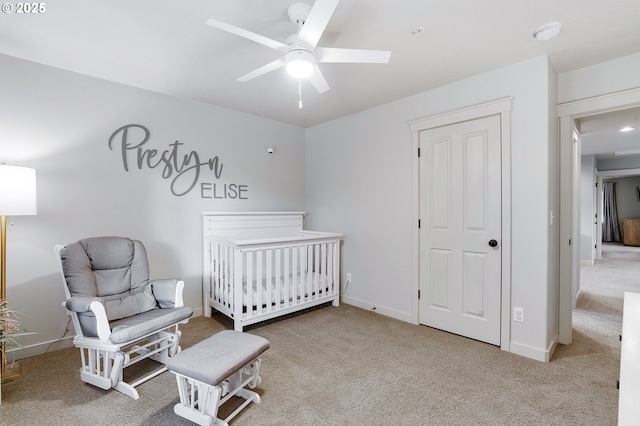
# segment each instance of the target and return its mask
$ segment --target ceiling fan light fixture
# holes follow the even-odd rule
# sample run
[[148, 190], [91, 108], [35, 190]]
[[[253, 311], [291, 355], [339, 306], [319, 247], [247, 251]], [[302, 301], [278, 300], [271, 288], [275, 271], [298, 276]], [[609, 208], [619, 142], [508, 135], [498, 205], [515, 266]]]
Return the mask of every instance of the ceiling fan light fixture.
[[311, 52], [304, 50], [294, 50], [287, 53], [285, 59], [287, 72], [291, 76], [298, 79], [305, 79], [311, 76], [315, 67], [315, 60], [314, 56]]

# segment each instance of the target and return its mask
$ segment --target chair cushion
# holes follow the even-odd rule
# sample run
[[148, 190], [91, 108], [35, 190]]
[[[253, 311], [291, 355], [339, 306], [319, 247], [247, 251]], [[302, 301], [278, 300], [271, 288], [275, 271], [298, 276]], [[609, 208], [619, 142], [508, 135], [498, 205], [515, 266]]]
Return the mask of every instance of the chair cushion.
[[91, 268], [95, 274], [98, 296], [104, 296], [118, 294], [146, 287], [149, 277], [149, 273], [147, 255], [144, 246], [141, 242], [124, 237], [92, 237], [78, 241], [83, 247], [90, 262]]
[[90, 261], [84, 249], [80, 243], [75, 243], [69, 244], [62, 248], [60, 252], [60, 256], [64, 273], [69, 291], [72, 296], [95, 297], [98, 295], [95, 275], [92, 270]]
[[132, 316], [157, 308], [157, 302], [152, 292], [151, 286], [147, 286], [139, 291], [129, 293], [100, 297], [105, 307], [108, 320], [112, 321]]
[[109, 340], [116, 345], [140, 338], [148, 334], [168, 327], [192, 316], [194, 310], [190, 307], [178, 307], [180, 308], [159, 309], [155, 309], [126, 318], [111, 322], [110, 324], [112, 331]]
[[157, 308], [157, 303], [149, 283], [149, 272], [146, 251], [143, 244], [138, 241], [123, 237], [94, 237], [81, 240], [66, 246], [61, 250], [60, 254], [68, 287], [72, 296], [98, 296], [104, 301], [107, 317], [111, 321], [121, 319]]

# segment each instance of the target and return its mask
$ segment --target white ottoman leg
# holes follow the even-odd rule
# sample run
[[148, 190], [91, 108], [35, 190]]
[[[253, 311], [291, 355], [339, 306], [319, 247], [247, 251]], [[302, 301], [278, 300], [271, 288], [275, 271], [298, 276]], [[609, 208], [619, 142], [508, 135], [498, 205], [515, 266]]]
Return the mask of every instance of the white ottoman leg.
[[217, 413], [221, 396], [221, 390], [219, 386], [211, 386], [178, 374], [176, 374], [180, 402], [174, 406], [174, 412], [178, 415], [202, 426], [209, 426], [213, 425], [220, 426], [228, 426], [228, 424], [217, 418]]

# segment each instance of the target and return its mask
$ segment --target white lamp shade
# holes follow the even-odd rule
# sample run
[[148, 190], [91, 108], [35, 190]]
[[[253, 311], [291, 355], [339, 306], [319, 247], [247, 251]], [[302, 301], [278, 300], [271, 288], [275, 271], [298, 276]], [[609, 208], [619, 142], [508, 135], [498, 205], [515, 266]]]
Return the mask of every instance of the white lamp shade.
[[4, 164], [0, 164], [0, 216], [9, 216], [32, 215], [37, 214], [36, 179], [36, 173], [35, 169], [25, 167], [11, 166]]
[[295, 78], [304, 79], [310, 77], [314, 70], [315, 66], [315, 58], [311, 52], [304, 50], [294, 50], [289, 52], [285, 55], [286, 69], [289, 75]]

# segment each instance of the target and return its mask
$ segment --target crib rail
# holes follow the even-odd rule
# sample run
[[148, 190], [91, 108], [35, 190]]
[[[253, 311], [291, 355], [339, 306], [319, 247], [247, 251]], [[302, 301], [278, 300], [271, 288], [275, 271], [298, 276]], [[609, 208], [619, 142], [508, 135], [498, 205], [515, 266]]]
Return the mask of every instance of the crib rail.
[[211, 307], [234, 319], [234, 329], [240, 330], [247, 325], [327, 302], [331, 302], [337, 306], [339, 302], [339, 277], [340, 243], [339, 234], [334, 234], [304, 231], [296, 237], [270, 239], [266, 240], [236, 240], [211, 236], [205, 238], [205, 248], [208, 258], [205, 262], [204, 287], [205, 316], [209, 313]]

